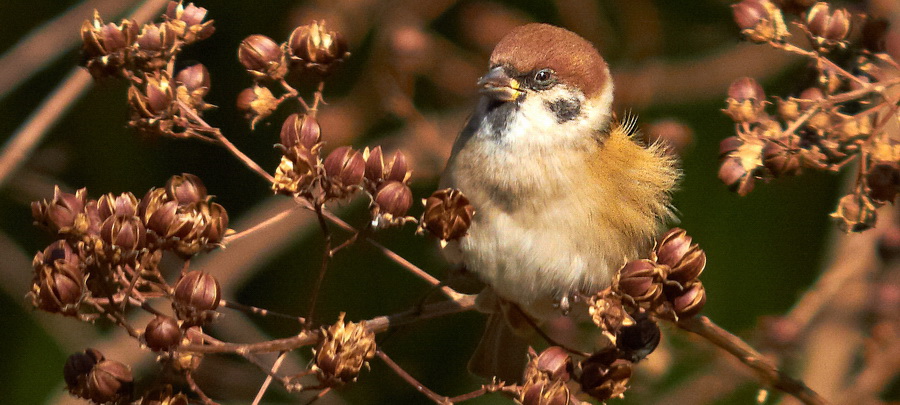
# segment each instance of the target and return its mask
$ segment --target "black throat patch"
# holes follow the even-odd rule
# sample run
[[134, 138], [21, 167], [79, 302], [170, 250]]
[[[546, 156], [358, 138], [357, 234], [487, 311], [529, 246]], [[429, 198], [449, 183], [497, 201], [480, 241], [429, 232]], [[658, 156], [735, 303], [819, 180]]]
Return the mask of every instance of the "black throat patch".
[[555, 115], [559, 124], [575, 119], [580, 114], [581, 106], [580, 101], [574, 98], [565, 98], [563, 99], [558, 99], [554, 101], [547, 101], [546, 105]]

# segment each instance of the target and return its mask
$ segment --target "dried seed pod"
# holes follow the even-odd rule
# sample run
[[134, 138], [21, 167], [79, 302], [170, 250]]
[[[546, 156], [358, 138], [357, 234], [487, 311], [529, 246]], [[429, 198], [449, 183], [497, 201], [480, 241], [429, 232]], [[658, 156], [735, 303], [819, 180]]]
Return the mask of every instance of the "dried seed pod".
[[851, 193], [841, 198], [836, 211], [830, 215], [836, 219], [840, 228], [845, 232], [860, 232], [874, 227], [877, 218], [876, 207], [869, 197], [864, 195], [859, 195]]
[[723, 111], [732, 118], [735, 122], [757, 122], [764, 114], [765, 105], [767, 104], [764, 91], [757, 81], [749, 77], [742, 77], [731, 83], [728, 92], [729, 97], [726, 101], [728, 107]]
[[146, 24], [142, 27], [139, 35], [137, 36], [135, 46], [130, 54], [137, 69], [144, 72], [148, 72], [164, 68], [170, 59], [177, 50], [176, 44], [177, 36], [175, 32], [170, 29], [168, 24]]
[[732, 9], [735, 21], [740, 28], [743, 35], [749, 40], [754, 42], [761, 43], [772, 41], [781, 41], [789, 35], [780, 9], [768, 0], [744, 0], [736, 4], [732, 5]]
[[304, 115], [301, 117], [297, 114], [290, 114], [284, 122], [280, 134], [281, 145], [288, 149], [298, 146], [311, 150], [319, 143], [321, 135], [321, 128], [315, 117], [308, 115]]
[[669, 268], [649, 260], [643, 259], [629, 262], [620, 270], [614, 284], [615, 290], [630, 297], [643, 307], [648, 308], [656, 305], [663, 294], [663, 283], [666, 278]]
[[374, 333], [366, 328], [365, 320], [358, 323], [344, 323], [344, 313], [341, 313], [337, 322], [328, 328], [321, 330], [320, 341], [314, 353], [314, 363], [312, 367], [320, 381], [324, 384], [332, 386], [345, 384], [356, 380], [362, 367], [368, 366], [368, 361], [374, 356], [376, 348]]
[[444, 243], [465, 236], [474, 216], [474, 208], [462, 192], [457, 189], [448, 189], [436, 190], [424, 203], [426, 208], [421, 220], [420, 231], [426, 230], [440, 239]]
[[98, 403], [102, 403], [124, 401], [129, 401], [132, 395], [133, 380], [131, 368], [117, 361], [111, 360], [101, 360], [92, 369], [88, 376], [86, 393], [91, 400]]
[[696, 244], [692, 244], [692, 238], [686, 234], [686, 231], [680, 228], [673, 228], [661, 236], [654, 253], [655, 260], [660, 264], [667, 265], [670, 269], [667, 275], [667, 279], [684, 284], [697, 278], [702, 272], [705, 267], [706, 261], [706, 256], [704, 251]]
[[323, 163], [327, 182], [326, 195], [331, 198], [342, 198], [348, 196], [357, 190], [364, 177], [366, 163], [361, 153], [348, 146], [344, 146], [336, 149], [329, 154], [325, 159]]
[[553, 404], [569, 404], [571, 394], [565, 382], [570, 380], [574, 366], [571, 357], [563, 348], [551, 346], [538, 355], [529, 347], [529, 354], [530, 360], [526, 366], [523, 383], [518, 400], [522, 404], [546, 405]]
[[213, 107], [204, 101], [204, 97], [209, 93], [211, 83], [209, 71], [204, 65], [198, 63], [181, 70], [176, 76], [175, 79], [177, 86], [175, 90], [176, 98], [186, 105], [199, 112]]
[[244, 39], [240, 45], [238, 51], [238, 58], [240, 62], [254, 78], [258, 80], [265, 79], [278, 80], [283, 78], [287, 71], [287, 67], [284, 60], [285, 56], [280, 45], [270, 38], [263, 35], [255, 34]]
[[195, 270], [187, 273], [176, 283], [173, 293], [173, 306], [179, 319], [190, 325], [200, 325], [213, 316], [208, 312], [215, 310], [219, 305], [221, 297], [221, 289], [217, 280], [211, 275], [201, 271]]
[[600, 352], [586, 359], [581, 363], [582, 371], [580, 382], [582, 391], [594, 398], [603, 401], [613, 398], [622, 397], [627, 388], [628, 383], [632, 374], [632, 363], [626, 360], [621, 359], [617, 359], [610, 362], [607, 353]]
[[679, 317], [685, 318], [694, 316], [700, 312], [705, 304], [706, 300], [706, 293], [703, 285], [700, 281], [697, 280], [686, 283], [684, 289], [676, 295], [670, 298], [674, 312]]
[[136, 215], [139, 201], [132, 193], [128, 192], [117, 196], [111, 193], [101, 196], [97, 201], [97, 208], [100, 219], [105, 220], [111, 216], [118, 217], [131, 217]]
[[36, 254], [33, 261], [34, 274], [31, 290], [29, 294], [35, 307], [48, 312], [76, 315], [80, 304], [84, 296], [84, 277], [81, 259], [67, 242], [62, 239], [51, 244], [43, 251]]
[[146, 230], [141, 220], [137, 216], [125, 217], [110, 216], [106, 219], [101, 227], [100, 236], [102, 241], [111, 249], [122, 249], [122, 253], [136, 251], [145, 247], [146, 234]]
[[72, 395], [83, 398], [89, 398], [87, 391], [87, 384], [88, 378], [95, 365], [104, 360], [103, 354], [99, 351], [93, 348], [89, 348], [82, 352], [71, 354], [67, 359], [63, 369], [63, 374], [68, 390]]
[[876, 201], [893, 203], [900, 188], [900, 166], [897, 162], [889, 161], [881, 161], [874, 164], [870, 167], [866, 176], [866, 183], [869, 189], [869, 196]]
[[180, 345], [182, 338], [182, 333], [176, 320], [170, 317], [161, 315], [158, 315], [148, 323], [145, 329], [143, 337], [144, 342], [152, 351], [158, 351], [169, 350]]
[[202, 201], [207, 201], [209, 197], [205, 186], [199, 177], [188, 173], [184, 173], [181, 175], [177, 175], [170, 177], [165, 186], [166, 196], [169, 201], [176, 201], [180, 207]]
[[194, 42], [205, 39], [214, 33], [215, 29], [212, 25], [213, 20], [203, 22], [208, 10], [202, 7], [196, 7], [192, 2], [185, 6], [183, 5], [183, 1], [174, 2], [170, 1], [165, 12], [166, 22], [182, 41], [188, 44]]
[[93, 19], [84, 21], [81, 28], [82, 46], [82, 63], [95, 79], [111, 76], [120, 76], [128, 63], [128, 49], [135, 43], [139, 28], [133, 20], [124, 20], [118, 25], [110, 23], [105, 24], [95, 9]]
[[[763, 156], [763, 164], [775, 177], [796, 175], [800, 170], [801, 166], [801, 158], [800, 149], [795, 147], [786, 147], [784, 143], [768, 140], [765, 145], [762, 152]], [[792, 138], [797, 138], [795, 134]]]
[[380, 187], [374, 197], [374, 202], [377, 207], [377, 213], [389, 221], [395, 218], [404, 218], [411, 206], [413, 201], [413, 197], [412, 192], [408, 186], [398, 181], [389, 181]]
[[326, 31], [324, 21], [320, 24], [314, 21], [311, 24], [300, 26], [293, 31], [287, 44], [292, 61], [322, 74], [327, 74], [338, 63], [349, 55], [347, 43], [339, 32], [331, 31]]
[[827, 47], [837, 45], [843, 47], [847, 45], [844, 42], [849, 33], [851, 26], [851, 14], [845, 9], [840, 9], [836, 10], [832, 13], [827, 2], [818, 2], [809, 11], [806, 18], [806, 25], [809, 32], [819, 47], [823, 46]]
[[84, 188], [77, 190], [75, 194], [66, 193], [61, 191], [58, 186], [54, 186], [54, 197], [49, 201], [45, 200], [41, 202], [32, 202], [31, 206], [34, 219], [39, 224], [47, 227], [52, 233], [56, 233], [74, 236], [79, 236], [85, 234], [91, 226], [90, 219], [85, 212], [85, 208], [87, 201], [87, 192]]
[[254, 129], [256, 124], [273, 113], [278, 106], [278, 101], [269, 89], [255, 84], [253, 87], [247, 88], [239, 93], [236, 103], [237, 108], [244, 113], [245, 118], [251, 121], [251, 130]]

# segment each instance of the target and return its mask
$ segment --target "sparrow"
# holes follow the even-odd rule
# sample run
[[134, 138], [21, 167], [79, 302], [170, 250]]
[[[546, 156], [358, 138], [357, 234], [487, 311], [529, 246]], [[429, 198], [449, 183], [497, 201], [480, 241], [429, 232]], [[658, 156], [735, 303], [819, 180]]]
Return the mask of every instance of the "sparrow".
[[490, 313], [484, 337], [470, 362], [470, 371], [486, 377], [497, 377], [507, 381], [520, 379], [527, 346], [523, 337], [533, 326], [564, 315], [578, 295], [589, 295], [609, 286], [620, 266], [647, 253], [663, 223], [672, 217], [671, 194], [681, 175], [675, 161], [659, 144], [643, 145], [636, 139], [634, 121], [615, 122], [612, 111], [614, 85], [606, 62], [590, 42], [567, 29], [536, 23], [513, 28], [493, 49], [488, 72], [478, 80], [480, 96], [472, 114], [456, 140], [441, 180], [442, 186], [455, 187], [466, 195], [476, 211], [467, 235], [444, 248], [445, 255], [487, 285], [478, 297], [478, 309]]

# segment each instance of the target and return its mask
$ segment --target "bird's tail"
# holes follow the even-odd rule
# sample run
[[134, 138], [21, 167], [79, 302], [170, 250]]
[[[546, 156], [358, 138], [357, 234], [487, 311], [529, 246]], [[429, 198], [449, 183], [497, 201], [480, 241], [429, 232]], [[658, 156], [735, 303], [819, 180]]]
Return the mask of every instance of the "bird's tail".
[[469, 372], [488, 379], [495, 377], [499, 380], [511, 383], [519, 382], [522, 378], [524, 367], [527, 361], [527, 353], [528, 345], [525, 338], [515, 333], [504, 318], [503, 311], [497, 311], [489, 315], [485, 331], [477, 347], [468, 364]]

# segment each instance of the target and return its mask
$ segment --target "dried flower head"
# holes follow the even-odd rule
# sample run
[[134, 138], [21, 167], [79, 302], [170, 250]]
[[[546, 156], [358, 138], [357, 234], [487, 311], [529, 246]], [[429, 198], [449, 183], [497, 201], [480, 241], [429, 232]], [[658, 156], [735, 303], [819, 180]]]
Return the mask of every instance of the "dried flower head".
[[703, 284], [698, 280], [694, 280], [686, 283], [682, 289], [676, 293], [672, 293], [670, 299], [672, 303], [672, 307], [677, 317], [681, 318], [694, 316], [700, 312], [704, 306], [706, 301], [706, 293]]
[[146, 394], [141, 400], [140, 405], [189, 405], [190, 403], [189, 398], [183, 393], [174, 394], [171, 385], [166, 385], [165, 387], [156, 389]]
[[290, 54], [290, 59], [295, 63], [322, 74], [329, 73], [337, 63], [349, 56], [348, 47], [346, 42], [340, 33], [326, 30], [324, 20], [321, 24], [314, 21], [311, 24], [300, 26], [293, 31], [287, 43], [287, 48]]
[[876, 213], [876, 206], [869, 196], [851, 193], [841, 198], [836, 211], [830, 215], [836, 219], [840, 228], [845, 232], [859, 232], [874, 227], [877, 218]]
[[175, 94], [177, 99], [187, 106], [198, 112], [198, 113], [213, 107], [205, 102], [204, 97], [209, 93], [211, 82], [209, 71], [203, 64], [198, 63], [180, 70], [175, 78], [176, 85]]
[[312, 150], [319, 145], [321, 137], [321, 128], [318, 122], [314, 116], [306, 114], [301, 117], [297, 114], [292, 114], [287, 117], [282, 126], [280, 133], [280, 141], [282, 146], [286, 149], [302, 146], [308, 150]]
[[594, 324], [600, 328], [604, 335], [614, 343], [616, 342], [616, 336], [621, 328], [634, 323], [633, 319], [626, 313], [621, 297], [614, 293], [611, 288], [607, 288], [591, 297], [589, 303], [589, 313]]
[[376, 225], [380, 227], [391, 225], [400, 225], [408, 221], [415, 221], [414, 217], [407, 217], [406, 214], [411, 207], [413, 202], [413, 197], [412, 192], [406, 184], [398, 181], [388, 181], [379, 188], [374, 196], [373, 201], [372, 210]]
[[140, 33], [137, 37], [131, 56], [136, 69], [140, 71], [147, 72], [164, 68], [170, 59], [175, 56], [178, 49], [177, 34], [171, 29], [169, 24], [145, 24], [141, 29]]
[[203, 201], [208, 201], [209, 197], [205, 186], [200, 178], [194, 174], [184, 173], [181, 175], [176, 175], [171, 177], [166, 183], [165, 190], [168, 200], [177, 202], [179, 206], [184, 206]]
[[441, 239], [443, 246], [447, 242], [465, 236], [474, 216], [474, 207], [470, 204], [468, 199], [460, 190], [448, 188], [436, 191], [424, 201], [425, 211], [420, 222], [420, 231], [426, 230], [433, 235]]
[[355, 381], [362, 367], [368, 367], [368, 362], [375, 354], [376, 346], [373, 332], [367, 329], [365, 321], [344, 323], [345, 314], [341, 313], [337, 322], [328, 328], [322, 328], [318, 345], [314, 352], [314, 363], [312, 367], [321, 382], [327, 385], [340, 385]]
[[91, 226], [90, 219], [85, 210], [87, 199], [87, 191], [83, 188], [78, 190], [73, 194], [63, 192], [55, 185], [53, 198], [49, 201], [35, 202], [31, 203], [32, 214], [37, 224], [47, 227], [52, 233], [77, 237], [86, 234]]
[[763, 166], [762, 157], [762, 151], [765, 144], [761, 138], [749, 135], [742, 137], [729, 137], [721, 142], [720, 149], [723, 160], [718, 175], [721, 180], [734, 191], [743, 196], [752, 191], [760, 170]]
[[244, 113], [245, 118], [250, 120], [252, 130], [256, 124], [270, 115], [278, 108], [278, 101], [268, 88], [254, 84], [254, 86], [245, 89], [238, 95], [236, 103], [237, 108]]

